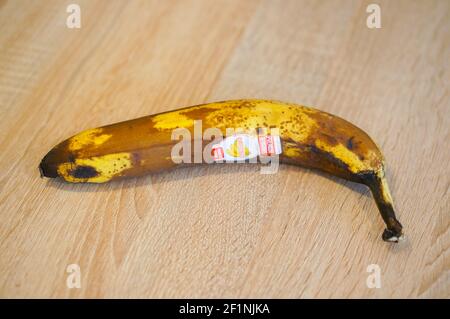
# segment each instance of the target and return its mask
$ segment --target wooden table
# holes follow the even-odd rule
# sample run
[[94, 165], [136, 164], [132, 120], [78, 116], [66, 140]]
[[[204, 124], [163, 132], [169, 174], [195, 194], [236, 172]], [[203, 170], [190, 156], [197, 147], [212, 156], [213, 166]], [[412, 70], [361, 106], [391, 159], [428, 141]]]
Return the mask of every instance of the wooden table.
[[[76, 1], [0, 1], [0, 107], [1, 128], [0, 178], [0, 297], [301, 297], [450, 297], [450, 194], [450, 3], [446, 1], [377, 1], [381, 9], [381, 29], [366, 27], [368, 1], [183, 0], [177, 1]], [[399, 245], [384, 243], [380, 237], [384, 225], [367, 188], [298, 167], [282, 166], [277, 174], [261, 176], [257, 165], [227, 165], [189, 168], [101, 185], [78, 185], [40, 178], [37, 166], [43, 156], [54, 144], [81, 130], [193, 104], [236, 98], [269, 98], [314, 106], [345, 118], [367, 131], [383, 149], [388, 162], [388, 178], [408, 240]], [[77, 2], [81, 10], [81, 28], [67, 28], [68, 4]], [[369, 288], [366, 281], [379, 274], [381, 288]]]

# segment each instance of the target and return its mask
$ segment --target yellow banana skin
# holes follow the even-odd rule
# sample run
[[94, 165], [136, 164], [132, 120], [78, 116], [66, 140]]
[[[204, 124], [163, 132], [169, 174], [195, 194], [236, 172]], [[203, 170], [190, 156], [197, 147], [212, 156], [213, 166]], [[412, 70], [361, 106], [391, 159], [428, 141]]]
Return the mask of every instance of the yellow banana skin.
[[227, 128], [242, 128], [248, 130], [254, 130], [260, 128], [278, 128], [283, 150], [279, 158], [281, 163], [285, 163], [318, 169], [351, 181], [364, 184], [370, 188], [382, 217], [387, 226], [382, 237], [386, 241], [396, 242], [402, 238], [402, 226], [395, 216], [392, 199], [385, 177], [383, 155], [377, 146], [365, 132], [352, 124], [336, 116], [309, 107], [276, 101], [262, 100], [233, 100], [193, 106], [177, 110], [144, 117], [84, 131], [62, 142], [53, 148], [42, 160], [39, 167], [42, 175], [50, 178], [61, 177], [68, 182], [79, 183], [101, 183], [125, 177], [137, 176], [180, 166], [173, 161], [171, 155], [172, 148], [178, 141], [172, 139], [173, 129], [186, 128], [194, 135], [194, 120], [202, 120], [202, 129], [215, 128], [220, 129], [225, 137]]

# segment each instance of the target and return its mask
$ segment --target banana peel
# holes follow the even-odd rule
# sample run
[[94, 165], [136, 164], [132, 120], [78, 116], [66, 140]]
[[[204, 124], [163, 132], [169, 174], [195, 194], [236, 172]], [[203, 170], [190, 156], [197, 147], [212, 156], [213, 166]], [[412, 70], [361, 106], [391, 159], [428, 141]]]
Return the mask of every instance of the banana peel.
[[[226, 136], [226, 128], [243, 128], [248, 130], [262, 128], [278, 128], [283, 151], [280, 155], [279, 162], [317, 169], [353, 182], [365, 184], [370, 188], [382, 218], [387, 226], [382, 235], [384, 241], [397, 242], [403, 238], [402, 226], [395, 216], [392, 199], [385, 176], [385, 163], [382, 153], [373, 140], [361, 129], [339, 117], [310, 107], [276, 101], [262, 100], [233, 100], [193, 106], [87, 130], [73, 136], [54, 147], [42, 160], [39, 167], [42, 176], [53, 178], [60, 177], [70, 183], [102, 183], [126, 177], [133, 177], [181, 166], [171, 159], [171, 150], [176, 142], [171, 137], [173, 129], [185, 128], [194, 133], [194, 120], [202, 120], [203, 129], [217, 128]], [[230, 151], [233, 157], [239, 154], [237, 145], [233, 145]]]

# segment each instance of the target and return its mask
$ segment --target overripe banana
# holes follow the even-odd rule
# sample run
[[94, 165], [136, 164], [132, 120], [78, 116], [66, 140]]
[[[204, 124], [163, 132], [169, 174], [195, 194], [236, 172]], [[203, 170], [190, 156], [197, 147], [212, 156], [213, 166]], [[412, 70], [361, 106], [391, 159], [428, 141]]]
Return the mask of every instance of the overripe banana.
[[[172, 131], [178, 128], [185, 128], [194, 133], [194, 120], [202, 120], [202, 129], [218, 128], [225, 137], [227, 128], [242, 128], [247, 129], [278, 128], [281, 146], [280, 162], [318, 169], [351, 181], [364, 184], [370, 188], [382, 217], [387, 226], [381, 237], [386, 241], [397, 242], [402, 236], [402, 226], [395, 216], [392, 200], [385, 176], [383, 156], [378, 147], [364, 131], [337, 116], [308, 107], [275, 101], [259, 100], [234, 100], [194, 106], [140, 118], [84, 131], [62, 142], [53, 148], [42, 160], [39, 167], [43, 176], [54, 178], [59, 176], [69, 182], [82, 182], [101, 183], [123, 177], [136, 176], [180, 166], [173, 161], [171, 153], [173, 147], [178, 141], [172, 139]], [[228, 155], [237, 155], [237, 144], [233, 143]], [[249, 154], [246, 147], [244, 156]]]

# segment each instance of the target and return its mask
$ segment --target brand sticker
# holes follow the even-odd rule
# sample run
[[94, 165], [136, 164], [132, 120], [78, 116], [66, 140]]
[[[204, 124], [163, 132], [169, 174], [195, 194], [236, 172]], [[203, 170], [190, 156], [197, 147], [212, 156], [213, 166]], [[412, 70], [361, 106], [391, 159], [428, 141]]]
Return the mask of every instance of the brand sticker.
[[221, 141], [221, 143], [213, 145], [212, 150], [213, 157], [215, 161], [220, 161], [224, 160], [226, 161], [245, 160], [257, 157], [258, 156], [272, 156], [282, 153], [280, 137], [276, 135], [264, 135], [236, 134], [235, 135], [228, 137]]

